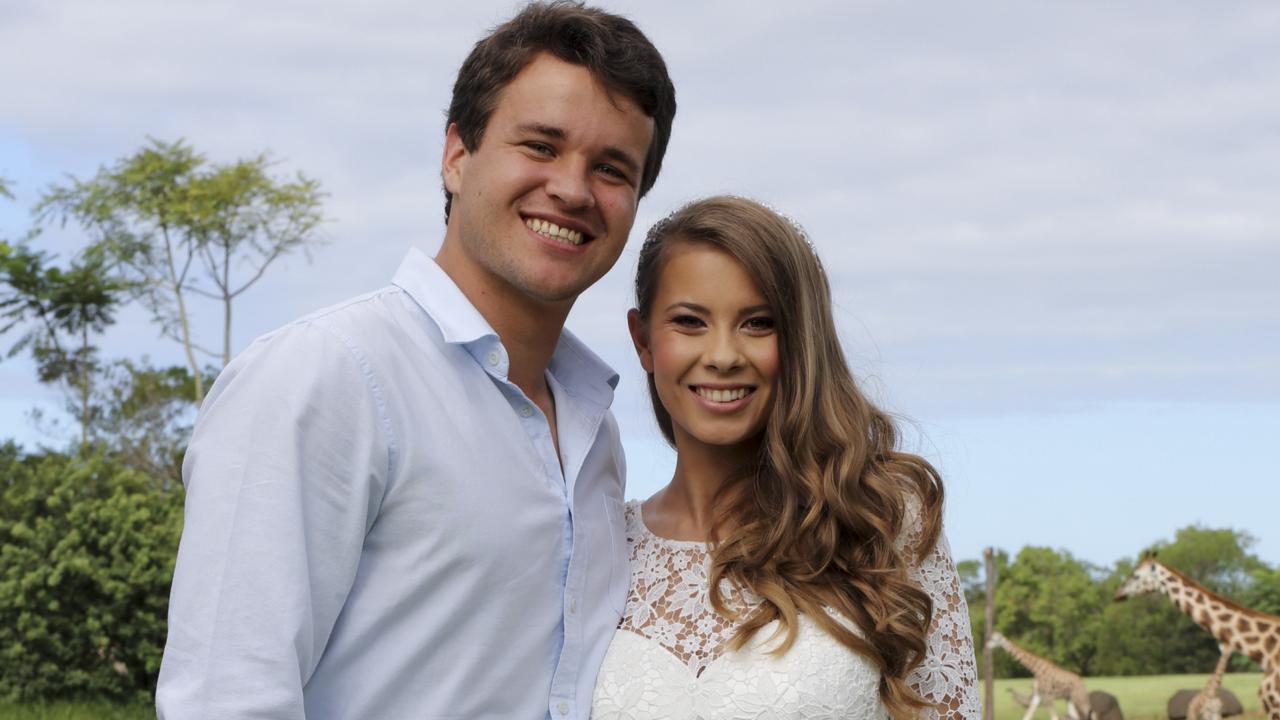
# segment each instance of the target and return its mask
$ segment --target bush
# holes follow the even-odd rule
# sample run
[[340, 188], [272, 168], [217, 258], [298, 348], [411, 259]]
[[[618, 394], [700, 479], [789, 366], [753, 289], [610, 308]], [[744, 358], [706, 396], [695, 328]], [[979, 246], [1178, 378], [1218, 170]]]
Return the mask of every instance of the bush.
[[182, 491], [159, 491], [155, 480], [97, 455], [75, 457], [54, 453], [23, 457], [10, 443], [0, 453], [0, 697], [21, 701], [73, 697], [137, 698], [153, 694], [164, 642], [169, 588], [181, 527]]

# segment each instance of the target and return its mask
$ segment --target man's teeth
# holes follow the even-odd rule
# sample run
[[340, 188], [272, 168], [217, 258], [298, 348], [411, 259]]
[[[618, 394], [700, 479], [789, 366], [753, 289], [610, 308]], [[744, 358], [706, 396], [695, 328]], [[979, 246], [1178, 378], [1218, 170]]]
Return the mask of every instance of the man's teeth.
[[531, 218], [526, 221], [526, 225], [531, 229], [546, 237], [573, 245], [580, 245], [585, 238], [581, 232], [564, 228], [544, 220]]
[[731, 402], [742, 398], [750, 393], [750, 389], [746, 388], [726, 389], [714, 389], [702, 387], [697, 387], [696, 392], [702, 397], [710, 400], [714, 402]]

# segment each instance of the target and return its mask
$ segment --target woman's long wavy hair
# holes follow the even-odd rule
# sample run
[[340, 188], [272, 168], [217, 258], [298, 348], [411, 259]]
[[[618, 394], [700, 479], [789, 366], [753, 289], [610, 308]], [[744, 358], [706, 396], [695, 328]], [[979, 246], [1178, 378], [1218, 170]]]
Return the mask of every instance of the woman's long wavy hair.
[[[758, 203], [737, 197], [712, 197], [689, 204], [653, 226], [641, 250], [636, 279], [637, 308], [646, 326], [668, 247], [675, 243], [704, 243], [728, 253], [743, 265], [774, 313], [780, 362], [776, 393], [754, 464], [729, 477], [716, 496], [711, 548], [710, 599], [716, 611], [741, 622], [731, 645], [738, 649], [758, 630], [777, 619], [781, 641], [773, 651], [783, 653], [794, 643], [798, 613], [803, 613], [836, 639], [872, 662], [881, 672], [880, 697], [894, 718], [910, 717], [927, 704], [908, 684], [905, 677], [926, 657], [926, 636], [933, 612], [931, 598], [907, 576], [908, 565], [932, 551], [940, 535], [943, 492], [939, 473], [923, 458], [897, 449], [898, 435], [892, 419], [863, 396], [852, 377], [836, 333], [828, 281], [817, 256], [798, 226]], [[758, 595], [764, 602], [742, 616], [728, 608], [719, 586], [723, 578]], [[672, 420], [660, 400], [651, 374], [649, 387], [657, 422], [673, 446]], [[855, 633], [825, 611], [829, 607], [855, 623], [862, 635]]]

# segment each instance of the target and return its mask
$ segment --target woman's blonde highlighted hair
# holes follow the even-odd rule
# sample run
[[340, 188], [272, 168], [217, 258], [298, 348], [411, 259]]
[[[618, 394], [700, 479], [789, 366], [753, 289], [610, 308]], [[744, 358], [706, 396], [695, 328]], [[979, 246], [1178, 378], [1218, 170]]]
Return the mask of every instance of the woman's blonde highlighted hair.
[[[930, 598], [908, 575], [908, 566], [934, 549], [940, 533], [943, 491], [939, 474], [924, 458], [897, 450], [898, 435], [891, 418], [865, 398], [852, 377], [836, 333], [828, 279], [801, 228], [765, 206], [743, 198], [720, 196], [692, 202], [653, 226], [641, 250], [636, 279], [637, 308], [642, 321], [647, 321], [668, 247], [675, 243], [701, 243], [723, 250], [743, 265], [774, 312], [780, 361], [775, 397], [755, 462], [730, 478], [716, 495], [716, 523], [711, 546], [710, 599], [717, 611], [740, 622], [732, 647], [740, 647], [758, 630], [777, 619], [782, 639], [774, 652], [783, 653], [794, 643], [798, 613], [803, 613], [835, 638], [873, 663], [881, 672], [880, 697], [894, 718], [910, 717], [927, 704], [907, 683], [907, 674], [924, 660], [933, 608]], [[743, 617], [728, 608], [719, 586], [724, 578], [764, 600]], [[649, 388], [657, 421], [668, 441], [674, 444], [671, 418], [661, 403], [650, 374]], [[857, 625], [860, 636], [826, 611], [828, 607]]]

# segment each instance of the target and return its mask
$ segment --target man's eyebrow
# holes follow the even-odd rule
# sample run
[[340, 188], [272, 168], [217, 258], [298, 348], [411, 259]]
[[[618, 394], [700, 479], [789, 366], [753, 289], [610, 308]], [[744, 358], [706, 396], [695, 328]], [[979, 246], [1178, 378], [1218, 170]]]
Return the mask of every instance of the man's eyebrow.
[[555, 139], [564, 140], [567, 136], [564, 130], [558, 127], [535, 123], [526, 123], [518, 126], [518, 130], [537, 134]]
[[[641, 163], [624, 150], [613, 146], [606, 146], [602, 151], [603, 156], [622, 165], [631, 172], [638, 173], [641, 167]], [[538, 123], [525, 123], [517, 126], [518, 131], [531, 133], [562, 141], [567, 138], [567, 134], [562, 128]]]
[[603, 149], [604, 156], [626, 167], [626, 169], [633, 173], [638, 173], [641, 166], [639, 162], [624, 151], [611, 145]]

